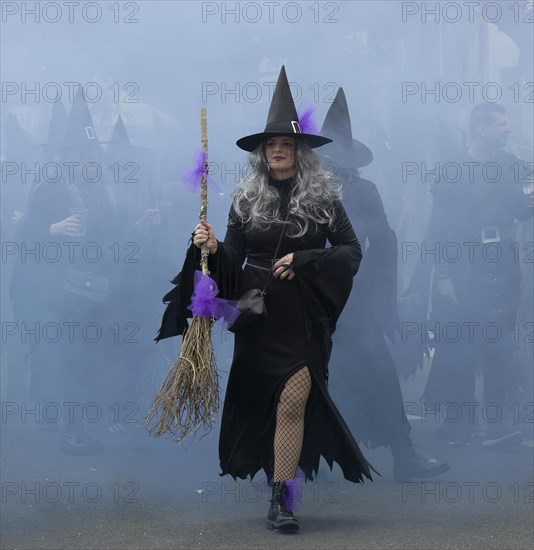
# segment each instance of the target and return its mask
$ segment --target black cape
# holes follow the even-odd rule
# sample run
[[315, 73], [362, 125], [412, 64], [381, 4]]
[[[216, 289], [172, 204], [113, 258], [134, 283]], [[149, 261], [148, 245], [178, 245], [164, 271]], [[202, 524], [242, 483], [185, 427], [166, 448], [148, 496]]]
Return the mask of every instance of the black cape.
[[364, 251], [364, 257], [350, 297], [339, 320], [331, 362], [333, 372], [342, 371], [332, 380], [331, 393], [346, 417], [350, 427], [357, 427], [358, 440], [371, 448], [389, 444], [402, 433], [410, 433], [410, 428], [403, 411], [403, 399], [394, 360], [389, 349], [385, 336], [392, 340], [399, 325], [397, 307], [397, 237], [389, 225], [379, 193], [374, 183], [353, 175], [343, 182], [343, 203], [355, 228]]
[[[294, 238], [286, 234], [282, 240], [278, 257], [294, 252], [293, 268], [297, 276], [290, 282], [272, 278], [267, 289], [266, 304], [269, 316], [236, 334], [233, 359], [227, 386], [221, 424], [219, 448], [221, 475], [229, 474], [236, 478], [252, 478], [262, 467], [269, 477], [274, 469], [273, 442], [278, 398], [287, 380], [302, 367], [308, 366], [312, 380], [312, 388], [306, 409], [303, 446], [299, 466], [309, 480], [317, 473], [321, 455], [331, 467], [337, 461], [348, 481], [361, 482], [364, 476], [371, 480], [372, 467], [366, 460], [327, 391], [328, 365], [336, 322], [349, 296], [362, 256], [359, 243], [342, 205], [338, 201], [334, 211], [335, 226], [332, 230], [327, 226], [311, 227], [303, 237]], [[264, 287], [282, 228], [281, 224], [273, 224], [265, 231], [246, 231], [232, 207], [224, 243], [219, 243], [217, 254], [210, 256], [210, 274], [217, 282], [222, 298], [235, 299], [246, 290]], [[182, 271], [173, 281], [177, 286], [165, 298], [169, 302], [157, 340], [183, 332], [187, 327], [187, 311], [192, 289], [192, 270], [199, 268], [199, 251], [191, 244]], [[287, 206], [292, 180], [270, 183], [280, 190], [282, 211]], [[325, 249], [327, 238], [332, 246]]]

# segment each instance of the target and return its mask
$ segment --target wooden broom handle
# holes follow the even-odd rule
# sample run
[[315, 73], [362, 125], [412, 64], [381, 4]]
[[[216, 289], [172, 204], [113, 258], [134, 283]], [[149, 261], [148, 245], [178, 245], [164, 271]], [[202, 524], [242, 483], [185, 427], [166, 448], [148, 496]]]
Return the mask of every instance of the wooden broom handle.
[[[205, 108], [201, 108], [200, 113], [201, 146], [201, 148], [205, 154], [204, 172], [201, 179], [201, 191], [200, 195], [201, 205], [199, 217], [201, 221], [203, 220], [207, 220], [207, 207], [208, 203], [207, 184], [208, 156], [208, 145], [207, 122], [207, 114]], [[208, 257], [209, 253], [206, 242], [201, 245], [201, 268], [203, 273], [208, 274]]]

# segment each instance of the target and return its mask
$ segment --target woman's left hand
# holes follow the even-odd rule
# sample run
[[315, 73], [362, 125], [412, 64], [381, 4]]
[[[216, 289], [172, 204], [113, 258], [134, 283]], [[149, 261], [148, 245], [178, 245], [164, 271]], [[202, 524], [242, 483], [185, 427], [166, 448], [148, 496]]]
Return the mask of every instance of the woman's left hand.
[[295, 277], [295, 274], [291, 267], [290, 267], [293, 261], [293, 253], [289, 253], [280, 259], [274, 264], [273, 269], [273, 276], [276, 278], [291, 280]]

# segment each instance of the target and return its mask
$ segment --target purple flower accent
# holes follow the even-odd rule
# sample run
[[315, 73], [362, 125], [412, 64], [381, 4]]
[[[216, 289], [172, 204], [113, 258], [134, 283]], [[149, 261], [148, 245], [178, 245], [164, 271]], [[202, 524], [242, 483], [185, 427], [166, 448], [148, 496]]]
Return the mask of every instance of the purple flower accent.
[[227, 300], [216, 297], [219, 292], [218, 286], [212, 278], [196, 269], [194, 279], [194, 289], [189, 308], [192, 312], [193, 316], [206, 317], [213, 317], [217, 319], [223, 318], [229, 326], [236, 320], [240, 313], [237, 308], [238, 300]]

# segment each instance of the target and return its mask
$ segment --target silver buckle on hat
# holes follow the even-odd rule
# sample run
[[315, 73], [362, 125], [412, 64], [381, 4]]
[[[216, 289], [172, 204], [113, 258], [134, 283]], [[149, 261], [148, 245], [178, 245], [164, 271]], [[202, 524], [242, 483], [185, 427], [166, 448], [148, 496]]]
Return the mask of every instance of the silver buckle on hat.
[[291, 121], [292, 128], [294, 133], [302, 133], [300, 127], [299, 122], [297, 121]]
[[482, 228], [481, 232], [482, 242], [484, 244], [492, 243], [501, 241], [501, 237], [500, 233], [499, 226], [487, 226]]
[[96, 139], [96, 135], [95, 135], [93, 127], [89, 126], [84, 128], [86, 135], [88, 140]]

